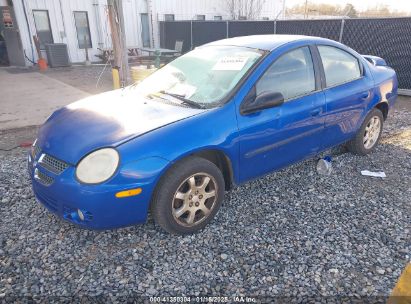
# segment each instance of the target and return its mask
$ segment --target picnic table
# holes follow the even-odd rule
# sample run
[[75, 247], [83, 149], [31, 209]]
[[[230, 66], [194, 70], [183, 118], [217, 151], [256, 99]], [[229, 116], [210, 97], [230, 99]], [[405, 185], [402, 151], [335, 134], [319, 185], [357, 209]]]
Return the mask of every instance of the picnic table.
[[[173, 56], [180, 53], [179, 51], [171, 49], [161, 48], [153, 48], [133, 46], [129, 46], [127, 47], [128, 53], [128, 55], [132, 61], [135, 60], [139, 61], [139, 59], [148, 59], [150, 58], [155, 59], [155, 57], [162, 56]], [[103, 62], [108, 62], [113, 56], [113, 49], [111, 48], [98, 48], [101, 52], [101, 54], [97, 55], [96, 56], [102, 59]], [[139, 55], [139, 51], [142, 52], [146, 52], [150, 55], [146, 56], [143, 56]]]
[[[110, 58], [112, 58], [113, 53], [113, 49], [111, 48], [98, 48], [101, 52], [101, 54], [97, 55], [95, 55], [103, 60], [103, 62], [107, 62]], [[128, 46], [127, 48], [128, 52], [128, 56], [133, 57], [138, 56], [140, 47], [134, 46]]]
[[136, 46], [129, 46], [127, 47], [128, 51], [128, 55], [132, 57], [135, 56], [139, 56], [139, 51], [140, 47]]
[[101, 51], [101, 54], [95, 55], [97, 57], [101, 59], [104, 63], [108, 62], [110, 58], [112, 58], [113, 53], [113, 49], [109, 48], [96, 48]]
[[144, 52], [148, 52], [150, 56], [151, 55], [155, 55], [158, 51], [160, 54], [161, 55], [174, 55], [178, 53], [180, 53], [181, 52], [173, 49], [159, 48], [152, 48], [144, 47], [139, 49]]

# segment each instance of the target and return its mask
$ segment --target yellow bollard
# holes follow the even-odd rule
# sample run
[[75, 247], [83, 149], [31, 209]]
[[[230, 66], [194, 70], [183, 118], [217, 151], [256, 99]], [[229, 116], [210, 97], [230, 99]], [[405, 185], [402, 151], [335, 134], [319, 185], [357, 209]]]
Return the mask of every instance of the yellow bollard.
[[114, 89], [119, 89], [120, 87], [120, 83], [119, 70], [115, 68], [112, 69], [113, 86]]

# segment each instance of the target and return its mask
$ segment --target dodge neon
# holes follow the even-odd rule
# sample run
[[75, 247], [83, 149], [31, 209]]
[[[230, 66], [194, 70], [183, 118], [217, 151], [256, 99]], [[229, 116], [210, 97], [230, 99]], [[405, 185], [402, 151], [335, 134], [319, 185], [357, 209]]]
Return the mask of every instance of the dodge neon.
[[361, 155], [369, 154], [376, 146], [380, 138], [384, 121], [396, 99], [398, 85], [395, 71], [381, 58], [369, 55], [361, 55], [343, 44], [323, 38], [286, 35], [262, 35], [231, 38], [210, 43], [195, 49], [177, 58], [140, 82], [124, 88], [89, 97], [55, 111], [42, 126], [28, 156], [28, 166], [35, 197], [51, 212], [81, 227], [93, 229], [109, 229], [144, 223], [150, 211], [156, 223], [169, 233], [180, 234], [193, 233], [205, 227], [213, 218], [221, 206], [225, 192], [231, 188], [317, 154], [334, 146], [346, 144], [351, 152]]

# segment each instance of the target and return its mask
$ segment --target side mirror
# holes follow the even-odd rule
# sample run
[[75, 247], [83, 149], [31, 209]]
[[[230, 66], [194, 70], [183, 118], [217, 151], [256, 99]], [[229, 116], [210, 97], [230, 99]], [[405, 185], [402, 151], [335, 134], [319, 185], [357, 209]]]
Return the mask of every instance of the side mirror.
[[274, 92], [268, 91], [260, 94], [254, 99], [254, 101], [248, 103], [242, 107], [241, 112], [241, 114], [249, 114], [257, 112], [262, 110], [279, 106], [283, 104], [284, 103], [284, 99], [283, 95], [279, 92]]

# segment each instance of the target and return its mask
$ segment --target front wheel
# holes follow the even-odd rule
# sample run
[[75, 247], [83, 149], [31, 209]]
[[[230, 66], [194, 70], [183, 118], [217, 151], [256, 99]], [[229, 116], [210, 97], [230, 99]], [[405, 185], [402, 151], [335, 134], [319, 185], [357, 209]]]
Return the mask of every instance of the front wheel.
[[347, 146], [350, 151], [356, 154], [365, 155], [371, 152], [376, 146], [381, 136], [383, 125], [383, 116], [382, 112], [378, 109], [373, 109], [366, 117], [361, 127], [354, 138], [349, 142]]
[[151, 205], [151, 211], [156, 223], [169, 233], [178, 234], [190, 234], [202, 229], [211, 221], [217, 212], [223, 199], [225, 185], [223, 176], [219, 168], [211, 162], [205, 159], [197, 157], [190, 157], [181, 161], [172, 167], [161, 179], [155, 191]]

